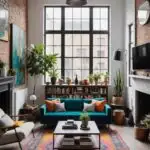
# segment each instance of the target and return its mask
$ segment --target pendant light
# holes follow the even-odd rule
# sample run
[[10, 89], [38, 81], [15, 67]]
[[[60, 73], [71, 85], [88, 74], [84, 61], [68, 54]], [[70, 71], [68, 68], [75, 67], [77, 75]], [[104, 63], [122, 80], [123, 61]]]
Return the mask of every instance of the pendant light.
[[71, 6], [82, 6], [87, 4], [87, 0], [66, 0], [66, 4], [67, 4]]

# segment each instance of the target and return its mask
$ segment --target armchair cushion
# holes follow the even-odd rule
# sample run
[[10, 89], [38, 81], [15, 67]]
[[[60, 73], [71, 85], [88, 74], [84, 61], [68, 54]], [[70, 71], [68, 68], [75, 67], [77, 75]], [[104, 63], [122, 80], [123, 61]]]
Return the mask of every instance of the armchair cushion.
[[0, 118], [0, 128], [5, 128], [13, 126], [15, 124], [13, 120], [6, 114], [4, 116]]

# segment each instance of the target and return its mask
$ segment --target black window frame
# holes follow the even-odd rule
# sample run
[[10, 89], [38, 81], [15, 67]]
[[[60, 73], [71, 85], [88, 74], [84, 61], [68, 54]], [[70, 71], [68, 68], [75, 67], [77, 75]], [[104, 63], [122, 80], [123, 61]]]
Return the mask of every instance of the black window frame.
[[[109, 75], [110, 71], [110, 65], [109, 67], [110, 59], [109, 61], [110, 57], [110, 6], [88, 6], [78, 7], [66, 6], [62, 6], [56, 5], [58, 6], [44, 6], [44, 43], [46, 46], [46, 34], [61, 34], [61, 58], [61, 78], [64, 79], [65, 77], [65, 42], [65, 34], [89, 34], [89, 69], [89, 74], [92, 74], [93, 72], [93, 59], [96, 58], [107, 58], [108, 62], [107, 71]], [[70, 8], [68, 7], [73, 8], [89, 8], [90, 15], [89, 19], [89, 30], [65, 30], [65, 12], [65, 8]], [[58, 31], [54, 30], [46, 30], [46, 8], [60, 8], [62, 9], [61, 22], [61, 30]], [[108, 46], [107, 44], [108, 50], [108, 57], [93, 57], [93, 35], [95, 34], [99, 34], [97, 35], [103, 34], [107, 34], [108, 38]], [[93, 8], [107, 8], [108, 10], [108, 30], [93, 30]], [[44, 80], [46, 84], [46, 77], [44, 77]], [[107, 70], [105, 69], [100, 69], [100, 71], [103, 70]], [[45, 52], [46, 54], [46, 50], [45, 48]], [[73, 58], [75, 58], [74, 56]], [[78, 56], [77, 58], [79, 58]], [[85, 56], [84, 58], [86, 58]], [[84, 68], [83, 70], [85, 70]]]

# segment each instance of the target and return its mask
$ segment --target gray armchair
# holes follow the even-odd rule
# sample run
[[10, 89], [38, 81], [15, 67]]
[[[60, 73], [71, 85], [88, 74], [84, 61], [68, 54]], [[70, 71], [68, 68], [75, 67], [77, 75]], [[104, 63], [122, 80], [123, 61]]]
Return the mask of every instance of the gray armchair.
[[[8, 119], [9, 116], [6, 114], [4, 112], [1, 108], [0, 111], [0, 146], [2, 145], [11, 144], [9, 143], [14, 143], [18, 142], [19, 144], [20, 149], [22, 150], [21, 141], [27, 137], [32, 131], [33, 135], [34, 138], [34, 131], [33, 133], [34, 123], [32, 122], [26, 122], [22, 124], [24, 125], [19, 126], [19, 127], [13, 124], [11, 126], [11, 120]], [[10, 124], [10, 126], [8, 125], [4, 126], [4, 123], [2, 122], [8, 122], [5, 124]], [[14, 116], [17, 117], [19, 116]]]

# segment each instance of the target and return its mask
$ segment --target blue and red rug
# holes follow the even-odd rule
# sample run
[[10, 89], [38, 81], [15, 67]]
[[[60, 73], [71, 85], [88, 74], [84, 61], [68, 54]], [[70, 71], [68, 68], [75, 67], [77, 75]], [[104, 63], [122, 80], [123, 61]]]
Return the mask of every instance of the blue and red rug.
[[[31, 135], [23, 141], [22, 145], [24, 150], [52, 150], [52, 143], [53, 145], [52, 136], [52, 131], [49, 130], [51, 129], [37, 129], [35, 132], [35, 138]], [[101, 150], [129, 150], [129, 148], [125, 142], [123, 140], [117, 131], [112, 130], [108, 131], [104, 130], [106, 131], [101, 131]]]

